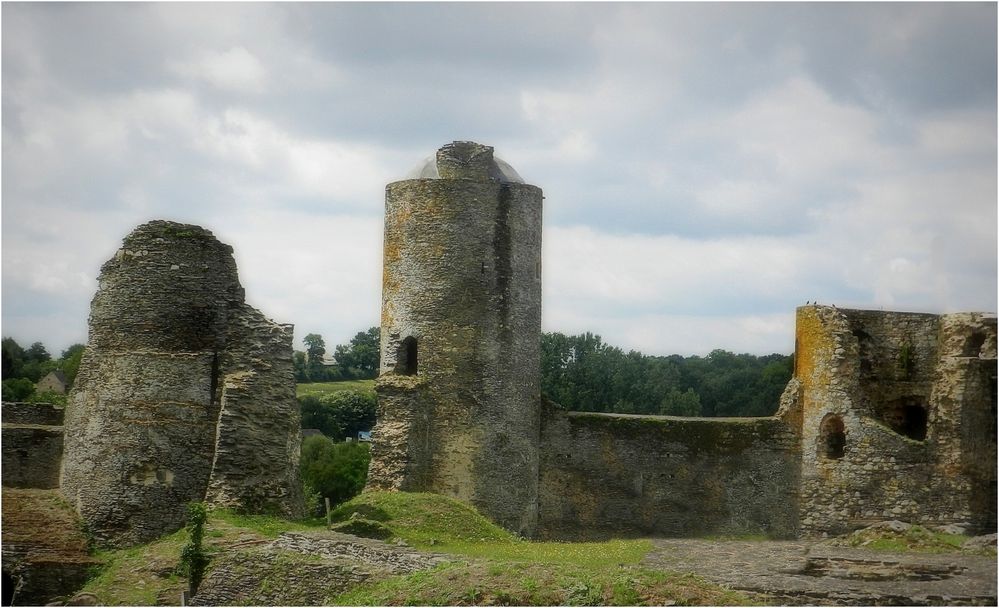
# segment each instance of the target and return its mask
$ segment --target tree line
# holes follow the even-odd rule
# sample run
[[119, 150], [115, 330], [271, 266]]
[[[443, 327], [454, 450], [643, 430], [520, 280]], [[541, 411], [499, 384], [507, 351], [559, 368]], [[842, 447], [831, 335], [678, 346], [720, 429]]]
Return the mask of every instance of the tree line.
[[67, 389], [72, 385], [79, 369], [81, 359], [85, 348], [84, 344], [75, 344], [63, 351], [59, 359], [54, 359], [41, 342], [35, 342], [26, 348], [21, 347], [13, 338], [7, 337], [2, 339], [2, 400], [7, 401], [39, 401], [61, 403], [65, 403], [65, 396], [52, 393], [36, 394], [35, 384], [42, 378], [54, 370], [61, 370], [67, 379]]
[[326, 364], [326, 345], [321, 335], [313, 333], [307, 334], [303, 340], [306, 347], [306, 351], [295, 351], [293, 355], [295, 380], [300, 383], [323, 382], [356, 379], [371, 379], [377, 376], [379, 368], [380, 346], [380, 330], [377, 326], [364, 331], [359, 332], [346, 344], [337, 345], [334, 350], [334, 361], [330, 364]]
[[793, 371], [793, 356], [776, 354], [759, 356], [716, 350], [704, 357], [675, 355], [659, 356], [646, 355], [634, 350], [627, 352], [604, 343], [600, 336], [591, 333], [569, 336], [557, 332], [542, 334], [541, 377], [543, 394], [564, 409], [582, 411], [689, 416], [769, 416], [777, 410], [780, 396]]

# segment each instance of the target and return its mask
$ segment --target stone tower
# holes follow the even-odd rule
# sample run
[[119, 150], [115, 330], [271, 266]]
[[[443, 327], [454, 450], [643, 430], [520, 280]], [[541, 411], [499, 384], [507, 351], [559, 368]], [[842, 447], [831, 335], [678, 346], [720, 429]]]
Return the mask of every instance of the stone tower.
[[88, 344], [66, 410], [61, 488], [100, 542], [116, 546], [148, 541], [184, 525], [187, 502], [201, 501], [242, 511], [300, 514], [302, 508], [298, 466], [300, 421], [292, 369], [292, 326], [273, 323], [245, 302], [231, 249], [202, 227], [155, 220], [140, 226], [125, 238], [122, 248], [103, 266], [91, 307]]
[[493, 148], [472, 142], [454, 142], [443, 147], [408, 179], [387, 185], [385, 228], [379, 412], [368, 484], [374, 488], [437, 492], [468, 502], [505, 527], [524, 535], [533, 535], [537, 526], [540, 387], [541, 273], [542, 190], [524, 182], [508, 164], [493, 156]]

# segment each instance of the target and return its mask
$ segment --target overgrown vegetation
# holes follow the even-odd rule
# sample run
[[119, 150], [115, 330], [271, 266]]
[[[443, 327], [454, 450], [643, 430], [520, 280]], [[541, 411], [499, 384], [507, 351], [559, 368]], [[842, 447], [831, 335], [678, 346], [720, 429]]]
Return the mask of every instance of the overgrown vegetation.
[[346, 380], [331, 382], [301, 383], [297, 384], [297, 395], [300, 399], [306, 396], [315, 396], [349, 390], [358, 392], [375, 397], [375, 380], [371, 379], [364, 379], [362, 380]]
[[[338, 505], [360, 493], [366, 481], [368, 466], [370, 459], [370, 449], [367, 443], [352, 442], [336, 443], [324, 436], [315, 435], [306, 438], [303, 442], [301, 451], [300, 468], [303, 483], [322, 497], [329, 498], [331, 505]], [[312, 515], [320, 515], [314, 511]]]
[[318, 429], [326, 436], [336, 441], [342, 441], [347, 438], [356, 439], [359, 431], [371, 431], [376, 419], [376, 399], [374, 395], [353, 390], [339, 390], [339, 391], [308, 395], [299, 398], [302, 428]]
[[191, 596], [195, 594], [203, 578], [205, 570], [209, 560], [202, 546], [205, 524], [207, 520], [207, 512], [204, 504], [196, 502], [188, 505], [188, 518], [186, 529], [189, 535], [188, 543], [184, 547], [181, 552], [179, 568], [181, 574], [187, 577]]
[[899, 530], [883, 527], [873, 527], [859, 530], [844, 538], [837, 539], [834, 544], [856, 547], [862, 547], [874, 550], [896, 552], [913, 552], [934, 553], [965, 552], [996, 555], [996, 547], [975, 547], [968, 550], [963, 547], [969, 536], [934, 531], [919, 525], [912, 525]]

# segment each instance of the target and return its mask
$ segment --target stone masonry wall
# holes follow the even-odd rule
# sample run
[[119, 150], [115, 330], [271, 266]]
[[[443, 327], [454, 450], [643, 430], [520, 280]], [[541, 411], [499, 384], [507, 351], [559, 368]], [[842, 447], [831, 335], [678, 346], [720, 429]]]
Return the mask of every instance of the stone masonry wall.
[[296, 514], [301, 510], [297, 475], [299, 420], [292, 376], [290, 328], [270, 322], [244, 303], [231, 248], [198, 226], [156, 221], [141, 225], [125, 238], [122, 248], [103, 267], [91, 309], [89, 342], [66, 411], [66, 445], [61, 487], [101, 543], [124, 545], [146, 541], [183, 526], [188, 502], [205, 500], [211, 484], [210, 499], [228, 507]]
[[739, 418], [709, 419], [565, 412], [551, 408], [543, 416], [539, 525], [542, 537], [565, 539], [598, 538], [627, 535], [763, 534], [774, 537], [791, 538], [797, 534], [797, 484], [798, 465], [797, 440], [792, 428], [778, 418]]
[[50, 489], [58, 487], [63, 447], [63, 408], [52, 404], [35, 403], [5, 402], [0, 409], [2, 413], [2, 484], [6, 487]]
[[995, 318], [977, 314], [943, 315], [847, 310], [817, 306], [798, 308], [795, 377], [800, 386], [802, 451], [801, 520], [803, 533], [840, 533], [881, 520], [895, 519], [926, 524], [959, 523], [974, 531], [995, 531], [996, 446], [995, 441]]
[[404, 180], [386, 186], [382, 330], [382, 377], [379, 383], [380, 416], [375, 432], [369, 486], [439, 492], [472, 504], [505, 527], [530, 536], [536, 526], [540, 395], [541, 231], [541, 189], [505, 179], [492, 156], [492, 148], [468, 142], [456, 142], [437, 151], [436, 169], [441, 178]]

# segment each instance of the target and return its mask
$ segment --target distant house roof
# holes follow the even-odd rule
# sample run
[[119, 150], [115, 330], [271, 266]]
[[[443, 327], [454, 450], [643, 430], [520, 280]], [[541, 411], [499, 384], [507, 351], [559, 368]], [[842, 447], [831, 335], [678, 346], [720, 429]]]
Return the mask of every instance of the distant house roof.
[[308, 428], [310, 429], [301, 429], [301, 438], [304, 439], [311, 436], [318, 435], [324, 435], [319, 429]]
[[64, 393], [68, 384], [68, 381], [64, 373], [60, 370], [54, 370], [41, 379], [35, 386], [42, 392], [49, 391], [59, 393]]

